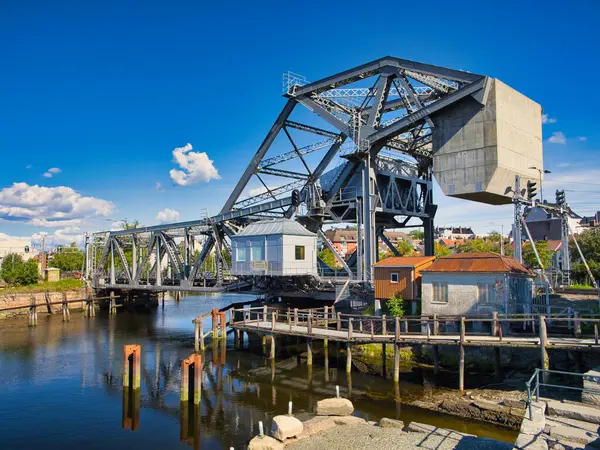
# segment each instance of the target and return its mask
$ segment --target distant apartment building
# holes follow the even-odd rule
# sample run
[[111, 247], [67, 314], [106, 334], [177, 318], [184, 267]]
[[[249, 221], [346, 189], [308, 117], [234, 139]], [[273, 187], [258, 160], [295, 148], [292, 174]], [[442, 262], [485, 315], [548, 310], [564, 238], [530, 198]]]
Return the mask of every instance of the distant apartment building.
[[33, 247], [29, 238], [17, 238], [9, 237], [0, 232], [0, 264], [7, 255], [14, 254], [21, 256], [22, 260], [27, 260], [37, 255], [37, 251]]
[[[556, 241], [562, 239], [562, 219], [557, 213], [549, 211], [539, 207], [535, 207], [525, 211], [525, 221], [534, 241]], [[583, 218], [569, 208], [568, 215], [568, 222], [573, 234], [578, 234], [585, 230], [587, 224], [583, 223]], [[548, 203], [551, 207], [556, 205]], [[590, 218], [590, 222], [593, 222], [593, 218]]]
[[583, 226], [592, 228], [595, 227], [600, 227], [600, 211], [598, 211], [592, 216], [585, 216], [581, 218], [580, 225]]
[[459, 240], [465, 240], [475, 238], [476, 236], [471, 227], [457, 226], [459, 227], [436, 227], [434, 233], [434, 237], [439, 240], [440, 238], [454, 241]]

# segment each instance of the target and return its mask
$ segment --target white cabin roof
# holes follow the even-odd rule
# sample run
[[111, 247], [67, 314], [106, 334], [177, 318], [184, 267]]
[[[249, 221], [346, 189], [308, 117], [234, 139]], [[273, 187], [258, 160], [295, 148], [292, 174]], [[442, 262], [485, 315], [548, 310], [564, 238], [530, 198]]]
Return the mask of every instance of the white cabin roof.
[[276, 219], [272, 220], [266, 220], [255, 222], [249, 225], [235, 236], [249, 236], [272, 235], [283, 235], [306, 236], [315, 237], [316, 235], [305, 228], [294, 220], [288, 219]]

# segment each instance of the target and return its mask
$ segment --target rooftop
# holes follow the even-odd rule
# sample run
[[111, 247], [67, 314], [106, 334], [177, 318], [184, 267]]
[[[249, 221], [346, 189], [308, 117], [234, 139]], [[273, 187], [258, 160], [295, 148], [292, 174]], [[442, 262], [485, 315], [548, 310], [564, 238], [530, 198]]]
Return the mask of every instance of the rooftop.
[[467, 253], [460, 253], [437, 259], [432, 265], [427, 268], [422, 270], [422, 272], [431, 272], [478, 273], [493, 272], [521, 274], [532, 276], [536, 275], [520, 263], [514, 258], [501, 255], [489, 252], [469, 252]]
[[380, 261], [375, 264], [375, 267], [418, 267], [436, 259], [432, 256], [405, 256], [403, 257], [389, 257]]
[[265, 220], [252, 223], [235, 236], [249, 236], [272, 235], [280, 234], [285, 235], [306, 236], [315, 237], [316, 235], [305, 228], [300, 224], [294, 220], [288, 219], [276, 219], [272, 220]]

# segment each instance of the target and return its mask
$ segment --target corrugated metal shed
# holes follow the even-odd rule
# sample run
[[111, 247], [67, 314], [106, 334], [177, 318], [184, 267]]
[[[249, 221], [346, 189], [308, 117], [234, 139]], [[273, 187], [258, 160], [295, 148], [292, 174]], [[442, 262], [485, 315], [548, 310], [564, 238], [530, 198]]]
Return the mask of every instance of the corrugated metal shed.
[[235, 236], [253, 236], [276, 235], [312, 236], [313, 237], [317, 235], [310, 232], [296, 221], [289, 219], [276, 219], [272, 220], [267, 220], [255, 222], [249, 225]]
[[472, 252], [470, 253], [461, 253], [437, 259], [432, 265], [427, 268], [422, 270], [422, 272], [474, 272], [478, 273], [495, 272], [522, 274], [534, 277], [536, 275], [520, 263], [514, 258], [488, 252]]

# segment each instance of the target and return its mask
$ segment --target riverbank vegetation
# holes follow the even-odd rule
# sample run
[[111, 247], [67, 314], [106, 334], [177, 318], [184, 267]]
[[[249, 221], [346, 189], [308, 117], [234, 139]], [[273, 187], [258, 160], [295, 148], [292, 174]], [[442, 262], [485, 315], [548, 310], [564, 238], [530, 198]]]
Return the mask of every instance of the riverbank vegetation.
[[14, 286], [0, 289], [0, 294], [17, 294], [41, 292], [60, 292], [84, 288], [85, 286], [85, 282], [78, 279], [65, 279], [60, 281], [39, 283], [22, 286]]

